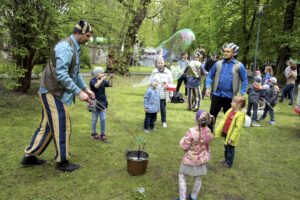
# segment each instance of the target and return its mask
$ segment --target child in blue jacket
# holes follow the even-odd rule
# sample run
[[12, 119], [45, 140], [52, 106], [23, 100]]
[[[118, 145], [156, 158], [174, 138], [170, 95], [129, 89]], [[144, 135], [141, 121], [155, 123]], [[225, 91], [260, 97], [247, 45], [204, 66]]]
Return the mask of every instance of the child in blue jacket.
[[158, 84], [158, 80], [156, 79], [152, 79], [149, 87], [146, 92], [144, 96], [144, 108], [145, 114], [144, 127], [144, 131], [145, 133], [149, 133], [149, 129], [151, 131], [155, 131], [155, 124], [157, 116], [158, 111], [159, 113], [160, 107], [160, 95], [158, 89], [157, 90]]

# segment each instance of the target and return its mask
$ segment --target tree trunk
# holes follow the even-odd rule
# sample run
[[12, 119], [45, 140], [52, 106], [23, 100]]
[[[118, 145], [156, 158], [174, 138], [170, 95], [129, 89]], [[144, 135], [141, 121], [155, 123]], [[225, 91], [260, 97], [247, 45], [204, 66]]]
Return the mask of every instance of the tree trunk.
[[31, 86], [31, 78], [33, 66], [32, 62], [32, 58], [30, 57], [26, 57], [24, 58], [19, 58], [16, 63], [19, 68], [25, 70], [24, 76], [20, 77], [19, 77], [17, 81], [19, 85], [16, 89], [16, 90], [21, 92], [23, 93], [27, 93]]
[[[283, 35], [288, 35], [292, 32], [293, 32], [294, 19], [297, 0], [287, 0], [287, 6], [285, 10], [283, 28]], [[274, 74], [278, 75], [279, 82], [282, 83], [284, 80], [283, 72], [284, 72], [286, 65], [286, 61], [290, 58], [291, 52], [291, 48], [288, 46], [290, 45], [286, 45], [280, 48], [278, 57], [277, 62], [277, 68], [274, 69]]]
[[[242, 61], [245, 66], [247, 66], [249, 64], [248, 61], [248, 55], [250, 48], [251, 39], [253, 31], [255, 20], [256, 22], [256, 17], [257, 9], [255, 9], [253, 14], [252, 17], [251, 24], [249, 30], [247, 28], [247, 14], [246, 7], [247, 9], [246, 0], [244, 0], [243, 3], [244, 7], [243, 12], [243, 29], [244, 35], [245, 47], [243, 53], [243, 57]], [[257, 5], [259, 5], [259, 0], [257, 0], [256, 6]]]
[[140, 4], [131, 21], [130, 22], [127, 32], [125, 36], [124, 52], [120, 52], [122, 53], [122, 57], [120, 61], [119, 72], [124, 75], [128, 74], [130, 61], [132, 58], [133, 52], [133, 48], [137, 38], [137, 34], [141, 25], [143, 21], [146, 18], [147, 14], [148, 6], [151, 2], [151, 0], [140, 0]]
[[17, 91], [19, 91], [23, 93], [27, 93], [31, 86], [31, 82], [32, 66], [31, 68], [27, 68], [25, 73], [23, 77], [18, 78], [18, 81], [17, 81], [19, 85], [17, 88]]

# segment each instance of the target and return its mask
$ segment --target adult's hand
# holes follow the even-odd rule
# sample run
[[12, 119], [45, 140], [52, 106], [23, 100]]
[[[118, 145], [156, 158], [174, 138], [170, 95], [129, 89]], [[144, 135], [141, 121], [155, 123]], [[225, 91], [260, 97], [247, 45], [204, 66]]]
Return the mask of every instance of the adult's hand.
[[90, 97], [88, 98], [95, 99], [95, 95], [93, 91], [92, 92], [89, 88], [85, 88], [84, 92]]
[[88, 101], [89, 99], [89, 97], [87, 93], [83, 91], [80, 91], [79, 95], [78, 93], [78, 98], [82, 101]]
[[211, 89], [206, 89], [205, 96], [210, 97], [211, 93]]

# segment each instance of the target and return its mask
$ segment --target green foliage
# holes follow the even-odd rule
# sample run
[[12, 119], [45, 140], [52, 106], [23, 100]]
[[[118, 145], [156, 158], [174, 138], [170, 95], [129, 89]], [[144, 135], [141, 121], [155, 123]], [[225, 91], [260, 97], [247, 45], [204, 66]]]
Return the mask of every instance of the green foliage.
[[11, 39], [12, 52], [16, 60], [17, 59], [33, 59], [31, 64], [38, 64], [42, 60], [49, 56], [51, 49], [57, 41], [63, 34], [60, 28], [62, 24], [62, 20], [64, 15], [63, 8], [59, 8], [59, 6], [66, 6], [69, 1], [46, 0], [36, 1], [28, 2], [24, 1], [20, 2], [9, 1], [5, 1], [1, 8], [5, 20], [4, 23], [8, 27]]
[[41, 74], [44, 68], [44, 65], [36, 65], [33, 67], [32, 74], [37, 75], [37, 76]]
[[[148, 7], [148, 13], [137, 33], [143, 47], [148, 46], [156, 47], [163, 41], [167, 39], [179, 29], [188, 28], [192, 29], [196, 36], [196, 40], [187, 51], [192, 52], [200, 45], [204, 47], [208, 54], [219, 50], [224, 42], [235, 42], [240, 46], [239, 59], [245, 57], [247, 64], [251, 63], [255, 54], [255, 45], [257, 33], [258, 16], [254, 14], [258, 11], [258, 4], [264, 3], [265, 7], [261, 20], [261, 26], [258, 57], [260, 64], [268, 61], [276, 63], [280, 49], [284, 46], [288, 46], [291, 50], [291, 57], [299, 57], [298, 53], [300, 49], [300, 20], [299, 16], [300, 10], [299, 1], [296, 7], [293, 30], [287, 32], [283, 31], [284, 23], [283, 19], [287, 3], [292, 0], [257, 0], [253, 1], [237, 0], [164, 0], [156, 1], [152, 0]], [[105, 38], [109, 45], [109, 49], [113, 49], [116, 53], [115, 58], [118, 62], [117, 71], [122, 73], [127, 71], [128, 58], [132, 52], [131, 48], [126, 48], [134, 42], [135, 36], [129, 34], [136, 25], [131, 26], [132, 21], [136, 15], [141, 3], [146, 1], [136, 0], [131, 1], [125, 0], [80, 0], [76, 1], [67, 0], [14, 1], [4, 0], [0, 6], [0, 39], [8, 44], [18, 67], [28, 69], [36, 64], [43, 64], [49, 55], [55, 43], [72, 31], [74, 24], [80, 19], [87, 19], [93, 27], [94, 35]], [[84, 67], [89, 67], [88, 53], [84, 52], [82, 59]], [[123, 44], [128, 52], [123, 54], [120, 50]]]
[[70, 7], [69, 16], [76, 21], [79, 21], [79, 19], [86, 19], [91, 24], [93, 28], [94, 36], [103, 37], [107, 39], [109, 44], [114, 46], [117, 45], [121, 45], [127, 25], [128, 21], [128, 16], [125, 21], [126, 11], [122, 5], [116, 0], [110, 1], [112, 0], [105, 0], [101, 1], [95, 0], [79, 0], [73, 2]]
[[85, 47], [82, 47], [81, 50], [80, 63], [82, 68], [89, 68], [93, 67], [91, 65], [89, 53], [89, 49]]
[[17, 79], [21, 83], [19, 88], [17, 89], [25, 93], [30, 87], [30, 81], [32, 68], [36, 64], [42, 64], [49, 57], [51, 50], [56, 42], [58, 41], [62, 34], [61, 27], [64, 15], [68, 7], [69, 0], [57, 0], [25, 1], [14, 1], [4, 0], [0, 7], [1, 18], [3, 22], [5, 30], [8, 32], [10, 37], [8, 42], [12, 55], [14, 61], [19, 69], [27, 71], [24, 78]]
[[18, 78], [23, 77], [24, 77], [25, 70], [23, 69], [17, 68], [15, 64], [13, 63], [5, 62], [1, 62], [0, 65], [0, 80], [4, 89], [8, 90], [12, 90], [16, 88], [16, 87], [20, 85], [17, 82]]

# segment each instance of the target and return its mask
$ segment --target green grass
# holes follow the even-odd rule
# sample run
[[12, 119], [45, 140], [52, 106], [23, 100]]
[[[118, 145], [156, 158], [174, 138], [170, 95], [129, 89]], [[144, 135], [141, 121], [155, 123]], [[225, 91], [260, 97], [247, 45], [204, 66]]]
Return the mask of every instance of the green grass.
[[[145, 150], [150, 156], [146, 175], [134, 177], [129, 175], [126, 168], [125, 152], [130, 149], [138, 149], [138, 143], [125, 130], [120, 124], [107, 115], [107, 135], [110, 143], [106, 144], [90, 140], [91, 115], [86, 109], [86, 105], [78, 100], [70, 109], [72, 124], [71, 151], [73, 162], [80, 163], [82, 167], [73, 173], [61, 173], [54, 169], [55, 164], [53, 160], [55, 153], [53, 142], [51, 142], [48, 148], [40, 157], [48, 161], [46, 165], [29, 168], [22, 168], [20, 164], [24, 149], [29, 143], [34, 132], [40, 121], [41, 109], [37, 94], [37, 83], [34, 82], [33, 89], [26, 95], [2, 91], [0, 101], [0, 118], [1, 128], [0, 157], [1, 161], [0, 170], [0, 193], [1, 199], [79, 199], [123, 200], [142, 199], [148, 200], [171, 199], [178, 196], [178, 171], [183, 152], [177, 144], [187, 129], [194, 125], [194, 113], [186, 110], [186, 104], [167, 104], [167, 113], [168, 129], [162, 129], [159, 115], [157, 124], [158, 132], [150, 135], [144, 135], [142, 126], [144, 118], [143, 105], [143, 97], [146, 87], [132, 88], [132, 84], [141, 80], [141, 76], [122, 78], [116, 75], [113, 88], [107, 88], [109, 108], [133, 130], [147, 141]], [[202, 178], [202, 186], [199, 199], [229, 200], [248, 199], [299, 199], [300, 193], [300, 183], [299, 179], [300, 163], [299, 157], [300, 145], [300, 130], [299, 125], [300, 119], [292, 113], [292, 108], [285, 103], [276, 106], [276, 125], [272, 127], [268, 125], [266, 121], [262, 123], [263, 127], [244, 129], [236, 153], [234, 167], [230, 169], [219, 168], [218, 163], [223, 157], [223, 139], [215, 139], [212, 145], [212, 159], [209, 165], [208, 174]], [[201, 108], [208, 110], [211, 101], [207, 99], [201, 102]], [[139, 187], [145, 187], [145, 195], [140, 195], [135, 191]], [[193, 182], [189, 178], [187, 191], [191, 191]], [[221, 113], [219, 119], [223, 117]]]

